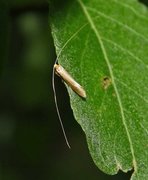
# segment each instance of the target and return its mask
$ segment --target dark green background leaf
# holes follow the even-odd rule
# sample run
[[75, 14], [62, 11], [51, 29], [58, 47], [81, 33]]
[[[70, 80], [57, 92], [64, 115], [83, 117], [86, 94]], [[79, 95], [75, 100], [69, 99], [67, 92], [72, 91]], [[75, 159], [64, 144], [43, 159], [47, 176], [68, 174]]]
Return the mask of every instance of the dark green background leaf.
[[[87, 97], [85, 101], [78, 96], [69, 88], [68, 89], [70, 95], [71, 105], [76, 119], [84, 131], [87, 139], [90, 152], [95, 163], [101, 170], [109, 174], [115, 174], [120, 169], [126, 172], [134, 167], [134, 172], [131, 179], [137, 179], [141, 180], [146, 179], [148, 166], [148, 153], [147, 149], [148, 145], [148, 125], [147, 121], [148, 115], [148, 52], [148, 16], [147, 9], [142, 5], [136, 1], [126, 0], [111, 0], [107, 1], [99, 0], [77, 0], [68, 3], [52, 15], [52, 30], [59, 63], [86, 89]], [[105, 89], [104, 84], [106, 76], [112, 82]]]
[[5, 2], [4, 1], [0, 1], [0, 25], [1, 23], [0, 32], [0, 76], [1, 74], [1, 69], [2, 71], [4, 61], [7, 59], [7, 50], [6, 52], [7, 47], [8, 43], [7, 45], [8, 39], [8, 8]]

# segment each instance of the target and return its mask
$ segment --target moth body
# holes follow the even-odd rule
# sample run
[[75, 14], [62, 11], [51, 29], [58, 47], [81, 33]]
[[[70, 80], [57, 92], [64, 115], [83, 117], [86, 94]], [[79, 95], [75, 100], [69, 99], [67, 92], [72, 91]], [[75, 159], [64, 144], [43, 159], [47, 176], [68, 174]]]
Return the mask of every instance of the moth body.
[[82, 86], [72, 78], [70, 74], [60, 65], [59, 64], [55, 64], [54, 66], [55, 72], [58, 76], [62, 78], [66, 83], [67, 84], [70, 86], [73, 91], [83, 98], [86, 98], [86, 93]]

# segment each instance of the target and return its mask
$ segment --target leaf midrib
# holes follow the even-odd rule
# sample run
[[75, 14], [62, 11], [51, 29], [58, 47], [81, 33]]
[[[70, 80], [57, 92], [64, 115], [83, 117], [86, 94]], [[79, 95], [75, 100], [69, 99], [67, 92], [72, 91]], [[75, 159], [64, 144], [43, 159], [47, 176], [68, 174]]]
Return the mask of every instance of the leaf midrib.
[[138, 36], [136, 37], [139, 37], [143, 39], [143, 40], [148, 42], [148, 39], [142, 34], [138, 32], [134, 29], [126, 24], [123, 23], [114, 18], [107, 15], [100, 11], [94, 10], [96, 9], [89, 7], [84, 8], [86, 9], [86, 8], [93, 12], [97, 13], [98, 15], [103, 17], [118, 24], [122, 27], [126, 29], [136, 35]]
[[112, 81], [113, 86], [116, 94], [120, 110], [122, 122], [124, 126], [128, 139], [130, 147], [133, 160], [133, 164], [135, 172], [137, 171], [137, 165], [136, 161], [135, 154], [132, 141], [131, 138], [126, 122], [122, 102], [116, 85], [113, 71], [112, 70], [110, 62], [106, 51], [102, 40], [101, 41], [101, 37], [100, 34], [95, 25], [85, 6], [81, 0], [77, 0], [82, 9], [84, 14], [96, 36], [101, 48], [104, 56], [104, 58], [108, 67], [109, 71]]

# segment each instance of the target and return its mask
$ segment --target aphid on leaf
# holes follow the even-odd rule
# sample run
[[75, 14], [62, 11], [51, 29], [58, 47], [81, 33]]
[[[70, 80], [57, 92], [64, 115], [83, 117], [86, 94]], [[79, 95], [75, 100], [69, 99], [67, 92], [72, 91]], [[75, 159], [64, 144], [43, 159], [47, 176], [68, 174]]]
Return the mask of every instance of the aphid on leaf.
[[84, 98], [86, 98], [86, 93], [82, 86], [72, 78], [68, 72], [60, 65], [59, 64], [55, 64], [54, 66], [55, 72], [58, 76], [62, 78], [71, 88], [71, 89], [81, 97]]

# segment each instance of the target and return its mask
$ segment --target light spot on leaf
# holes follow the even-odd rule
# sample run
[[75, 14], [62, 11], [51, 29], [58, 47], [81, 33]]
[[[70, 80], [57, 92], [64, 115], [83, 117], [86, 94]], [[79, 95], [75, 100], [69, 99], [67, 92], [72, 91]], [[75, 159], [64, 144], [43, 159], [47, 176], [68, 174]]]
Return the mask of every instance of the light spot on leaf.
[[105, 90], [108, 89], [108, 88], [111, 84], [111, 78], [106, 76], [105, 76], [102, 81], [102, 85]]

